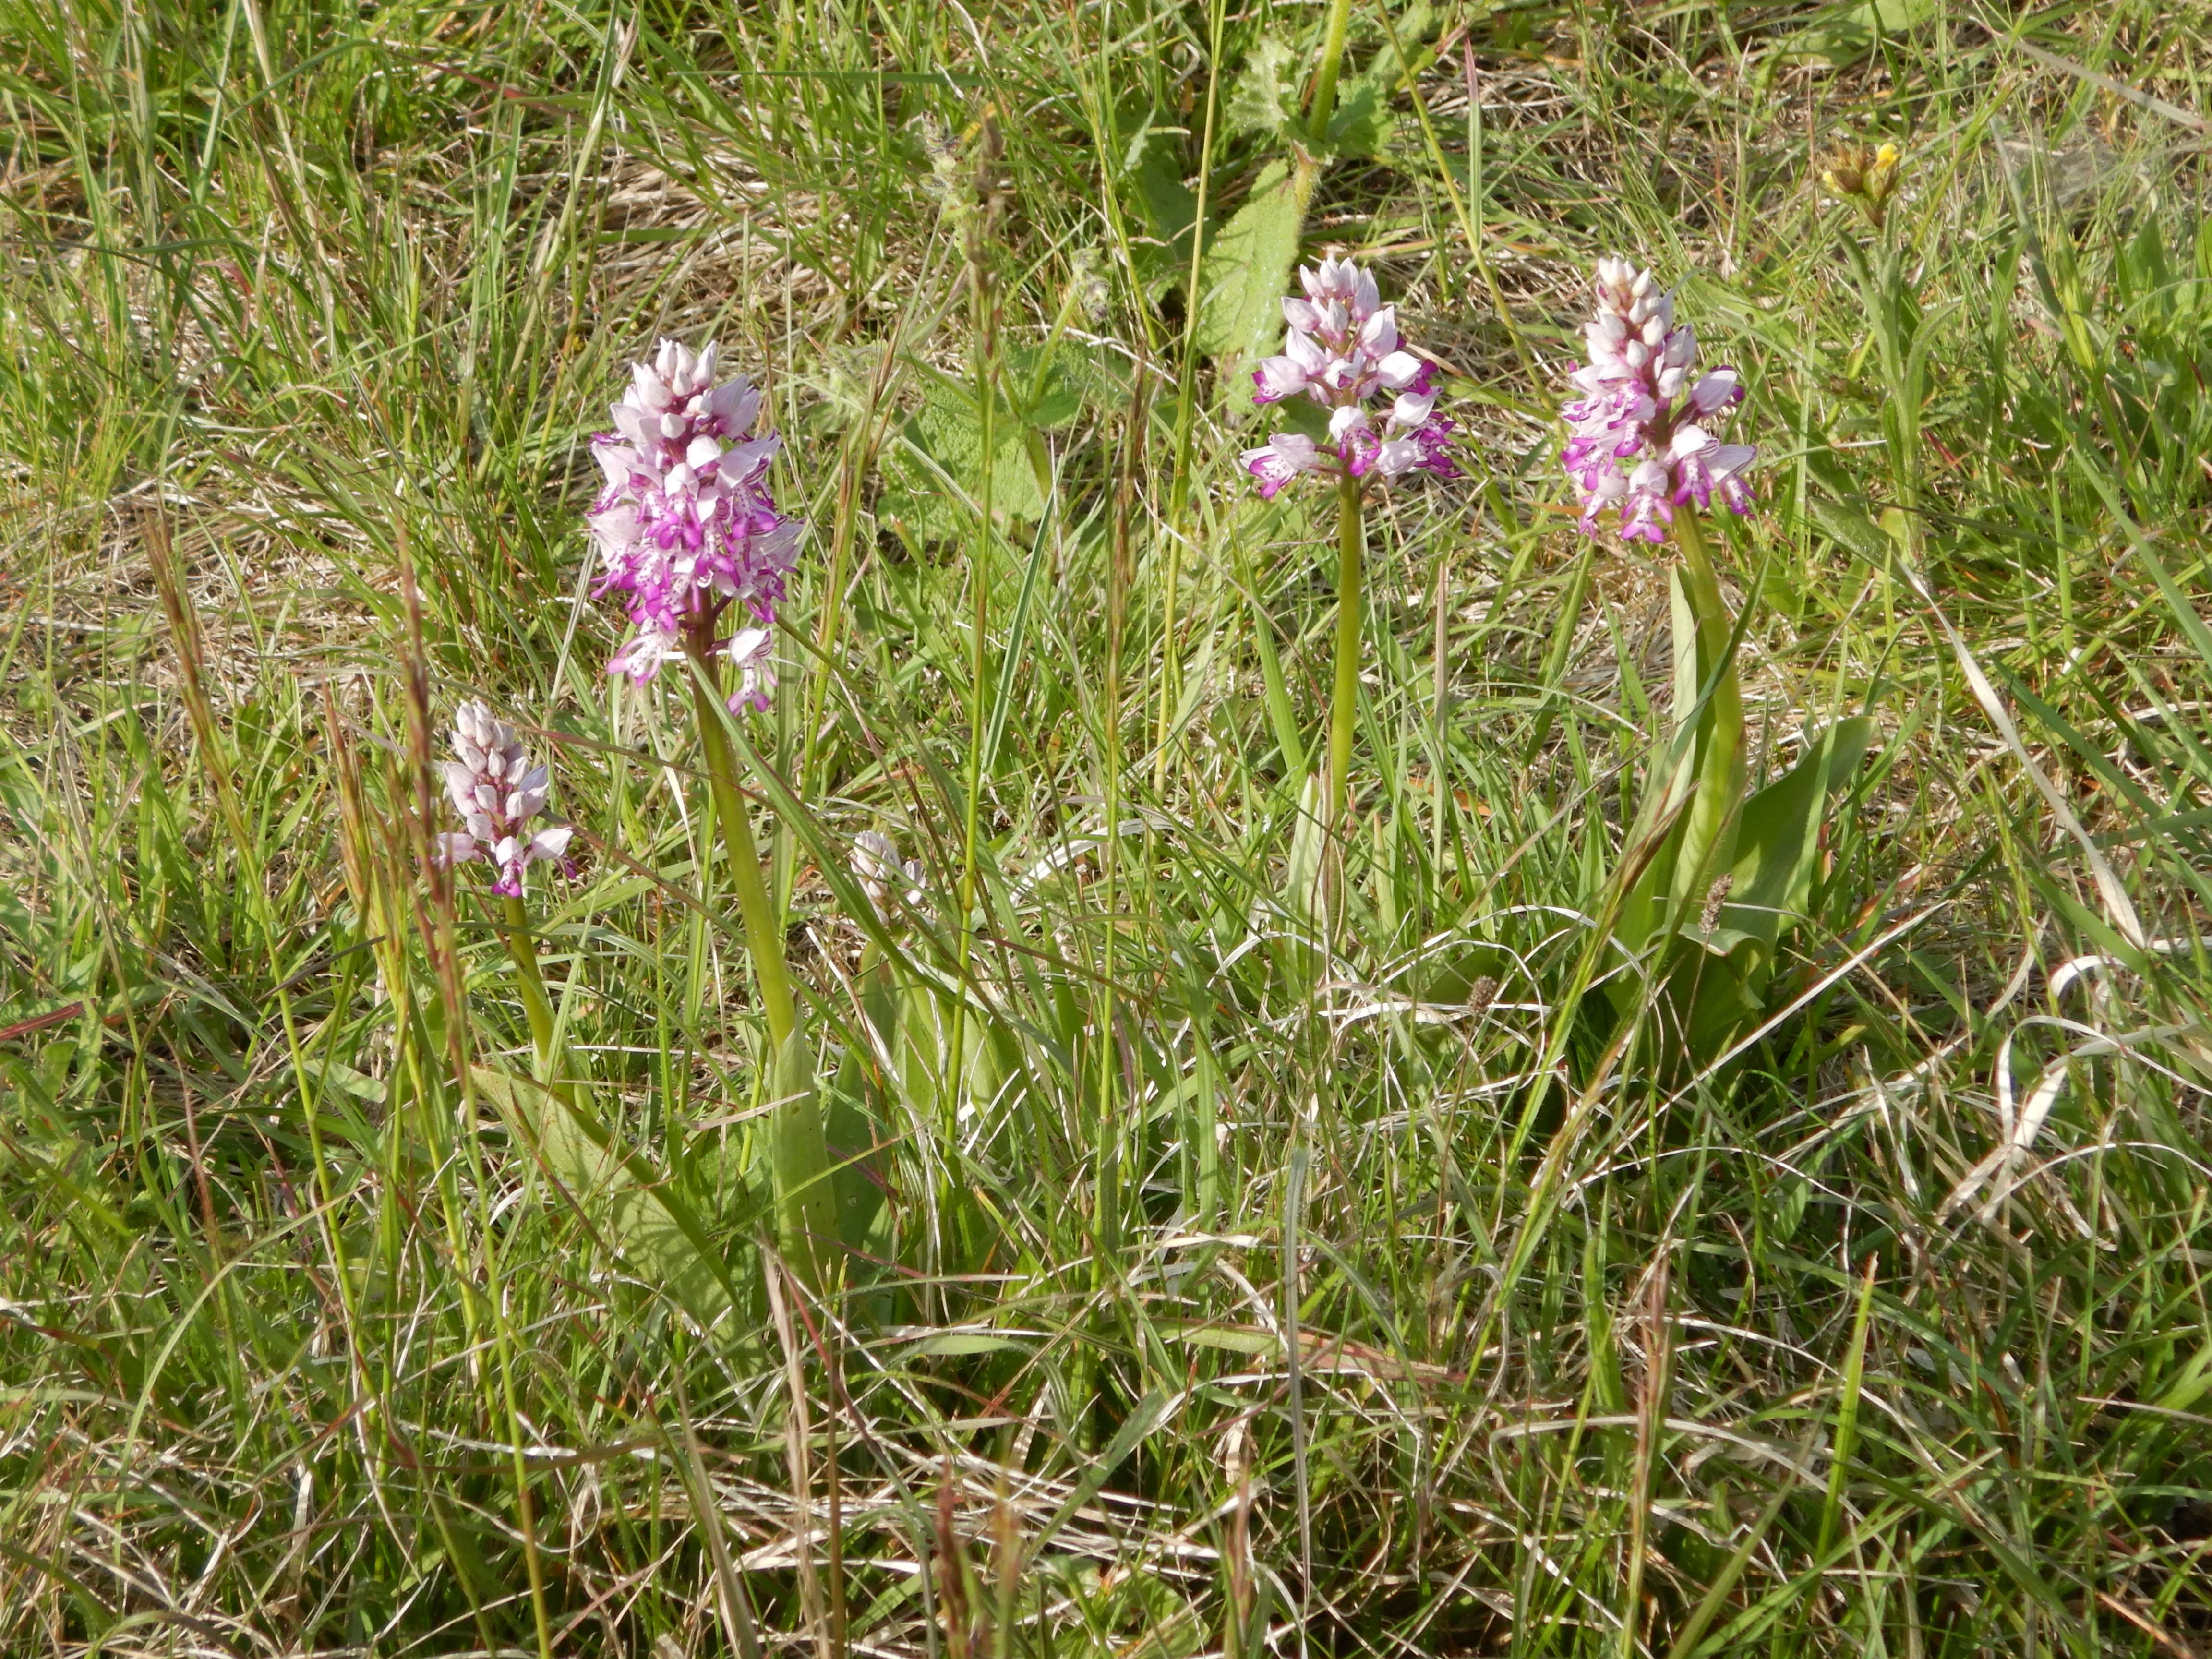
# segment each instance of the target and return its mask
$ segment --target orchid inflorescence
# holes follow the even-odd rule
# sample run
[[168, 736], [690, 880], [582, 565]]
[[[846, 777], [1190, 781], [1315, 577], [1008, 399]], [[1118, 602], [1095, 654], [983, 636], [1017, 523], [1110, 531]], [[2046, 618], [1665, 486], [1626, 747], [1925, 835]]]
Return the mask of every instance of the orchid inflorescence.
[[499, 871], [493, 891], [507, 897], [521, 895], [525, 872], [531, 863], [550, 860], [567, 865], [565, 854], [573, 832], [568, 825], [551, 825], [530, 834], [529, 822], [545, 810], [550, 772], [544, 763], [533, 766], [514, 729], [495, 718], [485, 703], [471, 701], [457, 708], [452, 743], [457, 758], [442, 765], [449, 795], [466, 829], [436, 836], [435, 854], [446, 865], [485, 860]]
[[[1458, 475], [1445, 447], [1453, 422], [1434, 415], [1433, 365], [1401, 346], [1392, 306], [1382, 305], [1375, 277], [1346, 258], [1331, 256], [1298, 273], [1306, 297], [1285, 297], [1281, 304], [1289, 326], [1283, 355], [1264, 361], [1254, 373], [1255, 403], [1272, 404], [1301, 392], [1331, 412], [1326, 445], [1296, 432], [1278, 433], [1268, 444], [1243, 453], [1242, 462], [1269, 499], [1302, 472], [1392, 477], [1419, 469], [1447, 478]], [[1367, 404], [1388, 398], [1389, 405], [1379, 428]]]
[[[742, 374], [717, 386], [715, 344], [694, 352], [676, 340], [662, 340], [653, 363], [635, 365], [631, 387], [611, 411], [616, 430], [592, 441], [608, 483], [588, 516], [607, 562], [597, 593], [622, 592], [635, 631], [608, 665], [642, 684], [690, 642], [705, 652], [724, 651], [742, 672], [730, 708], [766, 709], [774, 684], [771, 630], [804, 525], [776, 511], [766, 474], [781, 441], [774, 433], [752, 435], [762, 395]], [[756, 623], [720, 638], [716, 623], [734, 601], [742, 601]]]
[[902, 860], [896, 842], [881, 831], [867, 830], [855, 836], [850, 854], [850, 866], [879, 921], [889, 921], [893, 914], [892, 902], [895, 893], [910, 912], [921, 904], [927, 881], [918, 860]]
[[1672, 298], [1658, 290], [1653, 274], [1616, 258], [1600, 261], [1596, 279], [1597, 313], [1585, 328], [1589, 362], [1570, 377], [1584, 395], [1563, 409], [1571, 435], [1561, 459], [1582, 500], [1581, 529], [1595, 535], [1601, 514], [1616, 511], [1624, 537], [1663, 542], [1677, 506], [1708, 507], [1715, 494], [1738, 514], [1750, 512], [1753, 500], [1739, 474], [1757, 455], [1753, 447], [1720, 443], [1706, 428], [1745, 396], [1737, 371], [1724, 364], [1692, 383], [1697, 346], [1692, 325], [1674, 322]]

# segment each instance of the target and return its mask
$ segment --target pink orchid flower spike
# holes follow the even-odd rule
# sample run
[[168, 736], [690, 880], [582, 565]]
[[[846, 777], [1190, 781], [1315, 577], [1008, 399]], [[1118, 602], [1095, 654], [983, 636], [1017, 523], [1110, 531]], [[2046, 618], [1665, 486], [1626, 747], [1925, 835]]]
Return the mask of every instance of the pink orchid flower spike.
[[1580, 498], [1583, 532], [1595, 535], [1607, 515], [1613, 515], [1625, 538], [1664, 542], [1676, 507], [1689, 505], [1708, 511], [1716, 496], [1735, 514], [1749, 514], [1754, 501], [1741, 474], [1757, 458], [1755, 447], [1721, 442], [1712, 430], [1746, 395], [1736, 369], [1724, 365], [1692, 380], [1698, 346], [1692, 325], [1675, 322], [1672, 297], [1658, 289], [1653, 275], [1619, 258], [1606, 258], [1596, 269], [1596, 313], [1585, 327], [1588, 362], [1570, 377], [1581, 395], [1562, 410], [1571, 432], [1561, 461]]
[[550, 767], [532, 763], [514, 728], [495, 719], [483, 702], [470, 702], [457, 708], [452, 741], [455, 758], [442, 766], [449, 797], [466, 828], [435, 836], [434, 855], [445, 865], [485, 860], [498, 872], [493, 890], [502, 896], [520, 896], [526, 869], [534, 862], [552, 861], [568, 868], [566, 851], [574, 830], [568, 825], [550, 825], [532, 833], [529, 823], [544, 811], [550, 783]]

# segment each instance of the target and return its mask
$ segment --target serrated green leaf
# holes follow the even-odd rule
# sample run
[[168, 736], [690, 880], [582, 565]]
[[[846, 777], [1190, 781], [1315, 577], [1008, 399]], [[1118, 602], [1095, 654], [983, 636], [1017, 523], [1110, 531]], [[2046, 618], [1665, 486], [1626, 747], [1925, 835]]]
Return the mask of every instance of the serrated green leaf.
[[1417, 75], [1435, 58], [1432, 38], [1438, 26], [1435, 11], [1428, 5], [1417, 3], [1392, 25], [1399, 50], [1386, 41], [1375, 51], [1362, 70], [1340, 83], [1335, 110], [1317, 146], [1319, 153], [1329, 158], [1385, 160], [1397, 125], [1393, 103], [1409, 71]]
[[1247, 53], [1224, 110], [1224, 123], [1231, 131], [1279, 141], [1296, 130], [1298, 125], [1297, 55], [1288, 44], [1272, 35], [1264, 38]]
[[1312, 179], [1310, 169], [1275, 161], [1261, 171], [1245, 202], [1231, 218], [1206, 254], [1198, 341], [1200, 349], [1233, 374], [1235, 368], [1274, 349], [1284, 328], [1281, 303], [1298, 255], [1300, 234]]
[[[898, 441], [887, 447], [883, 464], [888, 486], [878, 509], [882, 517], [902, 523], [909, 532], [925, 540], [953, 539], [973, 532], [982, 489], [982, 404], [970, 385], [933, 373], [928, 380], [921, 409], [898, 428]], [[1029, 427], [1002, 398], [994, 410], [992, 433], [991, 509], [994, 522], [1041, 517], [1044, 504], [1029, 448]]]

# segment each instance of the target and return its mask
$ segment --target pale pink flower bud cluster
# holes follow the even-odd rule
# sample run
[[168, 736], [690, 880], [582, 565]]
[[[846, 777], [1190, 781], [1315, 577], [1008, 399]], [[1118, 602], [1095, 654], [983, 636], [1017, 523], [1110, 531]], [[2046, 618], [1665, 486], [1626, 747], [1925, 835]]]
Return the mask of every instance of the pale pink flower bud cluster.
[[916, 909], [923, 900], [926, 878], [920, 862], [912, 859], [902, 861], [896, 842], [883, 832], [868, 830], [855, 836], [850, 858], [851, 867], [879, 920], [890, 920], [893, 894], [897, 892], [908, 910]]
[[1709, 429], [1745, 396], [1735, 369], [1723, 365], [1692, 381], [1698, 345], [1691, 325], [1674, 323], [1672, 298], [1658, 290], [1653, 275], [1617, 258], [1600, 261], [1596, 278], [1597, 313], [1585, 327], [1589, 362], [1570, 378], [1583, 395], [1562, 410], [1571, 433], [1561, 459], [1581, 498], [1583, 532], [1595, 534], [1601, 514], [1616, 512], [1623, 536], [1663, 542], [1676, 506], [1709, 507], [1715, 495], [1738, 514], [1750, 512], [1753, 501], [1740, 474], [1757, 455], [1753, 447], [1721, 443]]
[[[727, 650], [744, 672], [732, 707], [765, 708], [773, 681], [770, 629], [805, 526], [776, 512], [767, 473], [781, 440], [773, 433], [752, 435], [762, 396], [742, 375], [715, 386], [716, 348], [712, 343], [696, 354], [676, 340], [663, 340], [652, 363], [635, 365], [631, 387], [611, 410], [616, 430], [592, 441], [607, 485], [587, 517], [605, 557], [605, 571], [597, 592], [622, 592], [635, 631], [609, 665], [641, 684], [682, 652], [686, 634], [703, 632], [715, 650]], [[742, 601], [757, 623], [727, 640], [714, 636], [715, 622], [732, 601]]]
[[1401, 345], [1392, 307], [1382, 305], [1375, 278], [1346, 258], [1330, 257], [1298, 272], [1305, 297], [1287, 297], [1281, 302], [1289, 325], [1283, 355], [1268, 359], [1255, 369], [1255, 402], [1267, 404], [1300, 393], [1332, 411], [1325, 443], [1297, 433], [1279, 433], [1268, 444], [1243, 453], [1242, 461], [1268, 499], [1303, 472], [1392, 477], [1420, 469], [1446, 478], [1458, 476], [1445, 444], [1453, 422], [1434, 414], [1433, 366]]
[[467, 829], [436, 836], [435, 857], [447, 865], [481, 860], [490, 862], [499, 873], [493, 890], [503, 896], [520, 896], [526, 870], [532, 863], [553, 860], [566, 865], [565, 853], [573, 832], [568, 825], [551, 825], [531, 834], [529, 822], [545, 810], [550, 769], [544, 764], [533, 765], [514, 729], [495, 719], [483, 702], [471, 702], [457, 708], [452, 741], [456, 759], [443, 765], [449, 796]]

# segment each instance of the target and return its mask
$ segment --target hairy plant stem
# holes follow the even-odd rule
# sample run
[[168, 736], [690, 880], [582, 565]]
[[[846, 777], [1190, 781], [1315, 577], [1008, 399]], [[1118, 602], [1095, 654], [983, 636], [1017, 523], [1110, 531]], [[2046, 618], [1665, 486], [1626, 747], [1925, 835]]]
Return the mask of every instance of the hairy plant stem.
[[1716, 571], [1696, 513], [1685, 507], [1674, 520], [1674, 538], [1682, 555], [1685, 586], [1696, 622], [1700, 680], [1718, 664], [1718, 675], [1705, 710], [1705, 738], [1699, 757], [1696, 791], [1686, 810], [1674, 868], [1674, 891], [1680, 901], [1693, 908], [1701, 902], [1713, 872], [1707, 871], [1742, 795], [1747, 775], [1743, 753], [1744, 728], [1740, 685], [1731, 643], [1734, 624], [1723, 599]]
[[826, 1140], [787, 969], [781, 922], [771, 903], [763, 866], [755, 842], [710, 653], [709, 629], [694, 629], [685, 637], [694, 671], [693, 691], [713, 808], [746, 936], [769, 1037], [766, 1058], [767, 1092], [775, 1103], [769, 1121], [769, 1160], [779, 1248], [787, 1263], [813, 1288], [821, 1285], [823, 1249], [835, 1224]]
[[1334, 111], [1339, 73], [1346, 46], [1351, 9], [1351, 0], [1332, 0], [1316, 74], [1308, 131], [1316, 143], [1324, 138]]
[[1334, 666], [1328, 738], [1325, 826], [1332, 834], [1340, 830], [1348, 800], [1348, 779], [1357, 708], [1363, 633], [1364, 499], [1361, 481], [1347, 475], [1340, 479], [1338, 603], [1334, 651]]

